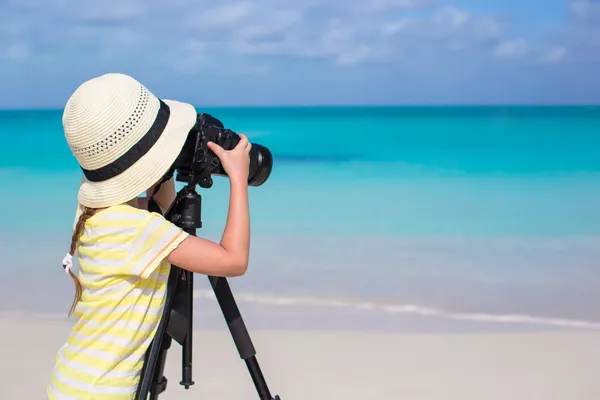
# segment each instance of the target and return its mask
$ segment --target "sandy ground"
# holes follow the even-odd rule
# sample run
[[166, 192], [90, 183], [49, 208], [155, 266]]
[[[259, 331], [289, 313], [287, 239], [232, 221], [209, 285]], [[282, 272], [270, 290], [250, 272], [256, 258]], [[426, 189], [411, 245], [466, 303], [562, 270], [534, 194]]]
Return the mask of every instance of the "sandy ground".
[[[280, 395], [282, 400], [331, 399], [349, 400], [354, 399], [459, 400], [600, 400], [600, 334], [593, 332], [577, 332], [482, 334], [426, 334], [277, 331], [250, 332], [258, 353], [257, 357], [272, 393]], [[0, 317], [0, 398], [14, 400], [45, 399], [45, 387], [57, 350], [68, 334], [70, 323], [63, 320], [37, 318], [26, 321], [23, 317]], [[259, 399], [244, 363], [239, 357], [228, 331], [197, 331], [194, 337], [194, 385], [188, 391], [179, 386], [181, 348], [175, 343], [169, 353], [166, 374], [170, 385], [159, 399]]]

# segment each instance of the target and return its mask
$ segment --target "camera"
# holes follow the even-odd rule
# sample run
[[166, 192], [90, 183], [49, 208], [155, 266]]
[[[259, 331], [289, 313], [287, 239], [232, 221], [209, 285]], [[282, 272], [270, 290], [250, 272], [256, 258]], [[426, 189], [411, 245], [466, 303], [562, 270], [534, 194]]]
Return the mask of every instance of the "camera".
[[[239, 143], [240, 139], [239, 135], [230, 129], [226, 129], [221, 121], [209, 114], [198, 112], [196, 125], [191, 129], [180, 153], [172, 168], [179, 171], [179, 179], [188, 182], [193, 177], [201, 187], [209, 188], [213, 185], [211, 175], [227, 176], [217, 156], [208, 148], [207, 144], [210, 140], [226, 150], [231, 150]], [[272, 155], [269, 149], [259, 144], [252, 143], [250, 154], [248, 186], [260, 186], [269, 178], [272, 168]]]

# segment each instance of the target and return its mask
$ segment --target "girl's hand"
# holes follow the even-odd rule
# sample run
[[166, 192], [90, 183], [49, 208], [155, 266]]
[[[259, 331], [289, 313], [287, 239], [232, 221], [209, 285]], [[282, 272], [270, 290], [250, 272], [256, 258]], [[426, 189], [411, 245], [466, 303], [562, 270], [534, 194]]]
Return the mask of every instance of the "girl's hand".
[[251, 144], [245, 135], [239, 133], [240, 140], [236, 147], [231, 150], [225, 150], [220, 146], [213, 142], [208, 142], [209, 149], [213, 151], [220, 161], [231, 182], [235, 182], [242, 181], [247, 183], [249, 172], [249, 153], [251, 148]]

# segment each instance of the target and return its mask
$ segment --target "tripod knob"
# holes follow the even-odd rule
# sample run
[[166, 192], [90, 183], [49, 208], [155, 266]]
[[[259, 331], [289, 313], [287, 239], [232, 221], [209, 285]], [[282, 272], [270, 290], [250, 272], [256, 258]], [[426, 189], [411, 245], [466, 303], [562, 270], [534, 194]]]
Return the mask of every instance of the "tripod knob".
[[211, 188], [213, 184], [213, 179], [209, 176], [205, 176], [201, 178], [198, 184], [202, 187], [205, 188]]

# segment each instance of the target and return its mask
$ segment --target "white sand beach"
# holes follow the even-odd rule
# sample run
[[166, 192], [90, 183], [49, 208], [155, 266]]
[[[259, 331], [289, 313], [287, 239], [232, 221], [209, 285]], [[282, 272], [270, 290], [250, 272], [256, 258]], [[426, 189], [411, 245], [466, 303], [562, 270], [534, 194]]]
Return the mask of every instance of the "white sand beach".
[[[252, 331], [251, 335], [258, 353], [257, 357], [272, 393], [280, 395], [282, 400], [344, 399], [469, 400], [600, 400], [600, 333], [571, 331], [533, 333], [463, 334], [370, 333], [346, 331]], [[0, 399], [23, 400], [45, 398], [44, 390], [57, 350], [67, 336], [71, 323], [65, 320], [36, 317], [29, 320], [21, 316], [0, 317]], [[170, 386], [160, 399], [258, 399], [244, 362], [240, 359], [227, 330], [196, 331], [194, 338], [194, 385], [187, 391], [180, 386], [180, 347], [175, 343], [170, 350], [166, 371]]]

